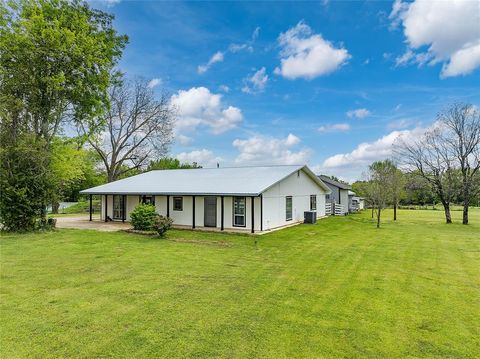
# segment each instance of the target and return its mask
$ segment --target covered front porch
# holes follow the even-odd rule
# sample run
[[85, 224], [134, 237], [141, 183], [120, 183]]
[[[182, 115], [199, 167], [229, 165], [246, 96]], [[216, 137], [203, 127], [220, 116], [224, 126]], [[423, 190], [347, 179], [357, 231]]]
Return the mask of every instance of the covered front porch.
[[[154, 205], [158, 214], [171, 218], [174, 222], [174, 227], [183, 228], [243, 232], [263, 232], [263, 200], [262, 195], [256, 196], [190, 195], [164, 194], [102, 194], [100, 220], [105, 223], [114, 222], [124, 223], [130, 221], [130, 214], [138, 204], [145, 203]], [[90, 193], [90, 206], [89, 221], [93, 221], [93, 195]]]

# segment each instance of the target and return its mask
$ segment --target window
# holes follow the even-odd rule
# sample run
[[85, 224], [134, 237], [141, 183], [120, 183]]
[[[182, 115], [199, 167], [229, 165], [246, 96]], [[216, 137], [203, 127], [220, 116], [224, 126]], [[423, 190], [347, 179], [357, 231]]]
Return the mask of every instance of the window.
[[326, 194], [326, 200], [330, 200], [330, 194]]
[[183, 211], [183, 197], [173, 197], [173, 210], [176, 211]]
[[292, 206], [293, 208], [292, 202], [292, 198], [291, 196], [287, 196], [286, 199], [286, 219], [287, 221], [292, 220]]
[[310, 210], [312, 210], [312, 211], [317, 209], [317, 199], [316, 195], [311, 195], [310, 198]]
[[155, 196], [152, 196], [145, 195], [141, 196], [141, 203], [144, 204], [148, 204], [155, 205]]
[[233, 226], [240, 227], [245, 227], [246, 225], [245, 215], [246, 211], [246, 198], [244, 197], [234, 197], [233, 200]]

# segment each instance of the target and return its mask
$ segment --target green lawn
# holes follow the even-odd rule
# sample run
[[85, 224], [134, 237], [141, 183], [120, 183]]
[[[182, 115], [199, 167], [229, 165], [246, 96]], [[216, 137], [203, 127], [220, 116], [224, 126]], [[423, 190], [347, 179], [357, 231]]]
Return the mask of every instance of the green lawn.
[[387, 358], [402, 357], [480, 358], [480, 209], [471, 212], [471, 226], [458, 224], [462, 212], [453, 212], [457, 223], [444, 225], [442, 211], [400, 211], [398, 224], [386, 219], [392, 213], [387, 211], [383, 227], [377, 231], [368, 213], [325, 219], [314, 225], [302, 225], [258, 237], [174, 230], [169, 235], [169, 240], [161, 240], [133, 234], [70, 230], [28, 235], [3, 235], [1, 241], [0, 358], [47, 357], [269, 357], [276, 358], [309, 357]]

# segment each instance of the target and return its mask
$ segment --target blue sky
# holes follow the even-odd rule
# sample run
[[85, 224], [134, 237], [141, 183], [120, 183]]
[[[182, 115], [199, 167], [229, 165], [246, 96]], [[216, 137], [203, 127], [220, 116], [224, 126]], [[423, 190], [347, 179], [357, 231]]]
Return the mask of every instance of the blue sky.
[[175, 131], [177, 140], [172, 147], [172, 154], [185, 161], [196, 161], [205, 166], [212, 166], [219, 162], [223, 166], [307, 163], [318, 172], [336, 175], [348, 180], [359, 179], [369, 162], [390, 156], [392, 143], [399, 133], [413, 137], [435, 120], [435, 114], [456, 100], [480, 104], [480, 2], [475, 0], [454, 2], [417, 0], [413, 2], [354, 1], [292, 2], [146, 2], [126, 1], [92, 2], [93, 6], [114, 13], [116, 30], [129, 35], [130, 41], [119, 66], [128, 76], [141, 76], [151, 81], [156, 92], [167, 91], [179, 110], [179, 120]]

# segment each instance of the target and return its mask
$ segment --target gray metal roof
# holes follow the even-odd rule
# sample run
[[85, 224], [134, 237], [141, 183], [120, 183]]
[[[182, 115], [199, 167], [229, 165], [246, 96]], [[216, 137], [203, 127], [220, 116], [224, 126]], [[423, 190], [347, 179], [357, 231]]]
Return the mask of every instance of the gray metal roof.
[[324, 182], [332, 185], [337, 187], [341, 189], [350, 190], [351, 188], [351, 186], [345, 183], [344, 183], [334, 180], [328, 176], [322, 175], [317, 176]]
[[331, 193], [329, 189], [307, 166], [293, 166], [234, 167], [226, 168], [158, 170], [148, 172], [81, 191], [84, 194], [155, 194], [160, 195], [164, 194], [179, 195], [234, 195], [257, 196], [275, 184], [298, 170], [302, 170], [327, 193]]

